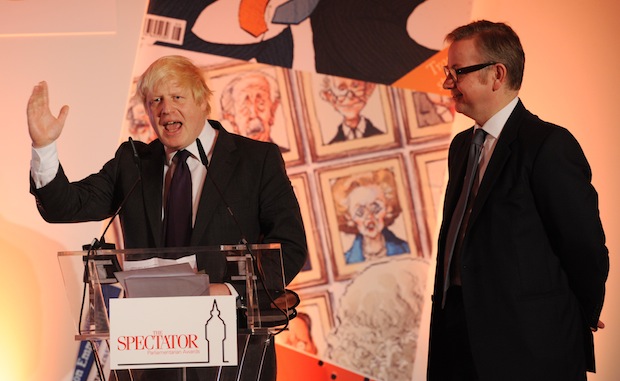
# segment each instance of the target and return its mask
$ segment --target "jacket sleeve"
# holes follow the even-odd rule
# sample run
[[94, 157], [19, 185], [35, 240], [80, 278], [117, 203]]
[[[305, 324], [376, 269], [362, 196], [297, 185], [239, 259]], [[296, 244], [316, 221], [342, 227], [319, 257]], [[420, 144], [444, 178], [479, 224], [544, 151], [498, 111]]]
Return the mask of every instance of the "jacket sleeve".
[[260, 208], [260, 220], [262, 239], [263, 243], [281, 243], [286, 284], [291, 282], [294, 277], [302, 268], [307, 258], [307, 246], [306, 237], [298, 201], [295, 195], [290, 181], [286, 173], [284, 162], [278, 147], [274, 145], [266, 152], [264, 163], [264, 175], [261, 180], [259, 200]]
[[37, 190], [31, 177], [30, 182], [30, 193], [35, 196], [38, 210], [45, 221], [53, 223], [69, 223], [102, 220], [111, 216], [115, 211], [122, 199], [122, 187], [117, 181], [119, 174], [119, 164], [122, 156], [130, 153], [121, 146], [113, 159], [107, 162], [98, 173], [93, 174], [79, 181], [69, 182], [61, 164], [54, 180]]
[[575, 138], [565, 128], [555, 127], [541, 145], [532, 170], [531, 186], [540, 215], [547, 230], [554, 251], [558, 257], [567, 276], [571, 289], [578, 299], [585, 318], [590, 327], [596, 327], [602, 309], [609, 266], [608, 250], [605, 244], [605, 237], [598, 210], [598, 195], [591, 182], [592, 175], [590, 167], [582, 150]]

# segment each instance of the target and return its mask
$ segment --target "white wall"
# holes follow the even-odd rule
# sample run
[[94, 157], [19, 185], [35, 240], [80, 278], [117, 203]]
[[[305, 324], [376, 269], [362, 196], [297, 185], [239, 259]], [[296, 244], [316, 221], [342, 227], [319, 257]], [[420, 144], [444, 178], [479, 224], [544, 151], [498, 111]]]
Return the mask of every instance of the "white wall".
[[[56, 256], [57, 251], [78, 249], [100, 233], [101, 224], [51, 225], [42, 221], [28, 192], [29, 140], [26, 127], [25, 106], [33, 86], [43, 78], [50, 83], [52, 108], [55, 112], [65, 103], [72, 107], [59, 147], [62, 162], [70, 178], [80, 178], [98, 169], [113, 153], [118, 141], [141, 22], [147, 0], [117, 0], [117, 33], [112, 35], [16, 37], [0, 37], [0, 76], [1, 110], [5, 125], [0, 148], [2, 167], [0, 171], [0, 250], [3, 260], [0, 271], [0, 380], [61, 380], [67, 377], [75, 361], [74, 327], [69, 316]], [[599, 373], [589, 378], [596, 381], [614, 381], [620, 376], [620, 366], [616, 353], [620, 346], [620, 277], [617, 273], [615, 254], [620, 247], [620, 202], [616, 197], [620, 192], [620, 154], [615, 147], [620, 138], [615, 111], [615, 92], [620, 80], [617, 64], [619, 56], [615, 31], [620, 5], [616, 0], [600, 0], [593, 2], [550, 0], [475, 0], [473, 17], [509, 22], [521, 36], [527, 58], [525, 78], [521, 96], [526, 106], [543, 118], [569, 128], [581, 142], [593, 168], [595, 185], [599, 191], [601, 215], [607, 233], [612, 267], [608, 284], [608, 295], [602, 318], [608, 327], [595, 335]], [[455, 131], [470, 125], [467, 118], [458, 117]], [[416, 369], [416, 380], [423, 379], [424, 368]]]
[[[117, 26], [115, 34], [17, 37], [0, 37], [0, 88], [4, 135], [0, 142], [0, 183], [2, 199], [0, 203], [0, 254], [3, 258], [0, 269], [0, 380], [62, 380], [69, 376], [78, 350], [73, 338], [76, 331], [69, 313], [56, 255], [58, 251], [77, 250], [101, 233], [101, 224], [49, 225], [38, 216], [33, 197], [28, 193], [28, 177], [30, 154], [30, 141], [27, 130], [25, 107], [33, 86], [41, 80], [47, 80], [50, 86], [52, 108], [56, 114], [63, 104], [70, 104], [71, 110], [59, 147], [62, 162], [70, 178], [78, 179], [98, 169], [113, 153], [118, 143], [121, 121], [123, 117], [142, 18], [147, 0], [116, 0]], [[11, 2], [3, 1], [0, 5], [0, 15], [3, 7], [12, 6]], [[82, 13], [68, 17], [85, 17]]]

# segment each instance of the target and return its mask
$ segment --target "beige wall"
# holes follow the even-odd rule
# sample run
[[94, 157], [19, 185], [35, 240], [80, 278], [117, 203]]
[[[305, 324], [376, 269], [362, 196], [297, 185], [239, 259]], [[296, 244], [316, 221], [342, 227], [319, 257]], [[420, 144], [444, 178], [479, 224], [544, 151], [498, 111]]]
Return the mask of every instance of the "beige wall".
[[[3, 260], [0, 271], [0, 380], [67, 380], [77, 351], [73, 341], [74, 327], [70, 321], [55, 253], [64, 250], [75, 250], [100, 234], [101, 224], [49, 225], [40, 219], [28, 191], [27, 174], [30, 156], [25, 114], [25, 105], [33, 85], [44, 79], [50, 83], [52, 108], [57, 111], [65, 102], [71, 106], [70, 118], [59, 145], [62, 161], [70, 178], [78, 178], [92, 172], [111, 156], [118, 142], [120, 122], [123, 114], [145, 0], [117, 1], [117, 33], [108, 35], [16, 37], [1, 37], [0, 86], [4, 136], [0, 150], [2, 195], [0, 203], [0, 250]], [[593, 2], [549, 0], [539, 1], [475, 0], [473, 17], [509, 22], [521, 36], [527, 58], [525, 80], [521, 95], [526, 107], [543, 118], [569, 128], [580, 141], [593, 169], [593, 181], [599, 192], [601, 215], [607, 233], [612, 265], [607, 299], [602, 318], [608, 326], [595, 337], [599, 373], [589, 379], [600, 381], [615, 381], [620, 374], [616, 351], [620, 349], [620, 277], [617, 273], [615, 254], [619, 250], [620, 206], [616, 196], [620, 193], [619, 151], [611, 145], [620, 142], [620, 132], [616, 125], [614, 97], [620, 76], [617, 66], [619, 55], [612, 27], [616, 27], [620, 4], [615, 0], [602, 0]], [[455, 131], [470, 125], [466, 118], [458, 117]], [[423, 378], [424, 366], [416, 368], [416, 380]]]
[[611, 266], [605, 305], [601, 319], [607, 324], [607, 328], [595, 334], [595, 347], [597, 358], [598, 374], [592, 375], [589, 380], [617, 380], [620, 375], [618, 352], [620, 348], [620, 278], [617, 267], [620, 263], [616, 256], [620, 249], [620, 206], [618, 196], [620, 192], [620, 152], [617, 147], [620, 140], [617, 112], [616, 88], [620, 83], [620, 73], [612, 68], [620, 59], [616, 40], [620, 2], [613, 0], [600, 0], [585, 2], [575, 0], [563, 1], [538, 1], [530, 0], [517, 2], [484, 0], [475, 2], [474, 18], [486, 17], [510, 22], [520, 35], [526, 52], [526, 73], [521, 96], [527, 107], [542, 118], [567, 127], [579, 140], [590, 162], [593, 173], [593, 182], [599, 193], [600, 211], [608, 242]]
[[611, 268], [605, 304], [601, 319], [606, 323], [607, 328], [595, 334], [595, 349], [597, 357], [598, 373], [589, 377], [590, 380], [617, 380], [620, 376], [620, 363], [617, 358], [620, 347], [620, 279], [617, 254], [620, 249], [620, 172], [619, 168], [620, 158], [620, 129], [618, 125], [616, 92], [620, 81], [620, 72], [613, 68], [620, 58], [616, 37], [620, 11], [620, 3], [616, 0], [597, 0], [589, 2], [570, 0], [534, 1], [506, 1], [482, 0], [474, 2], [473, 17], [507, 21], [519, 32], [526, 54], [526, 68], [524, 84], [520, 95], [528, 108], [542, 118], [567, 127], [579, 140], [590, 162], [593, 173], [593, 182], [599, 193], [600, 211], [607, 238], [610, 255]]
[[[0, 109], [4, 118], [0, 152], [2, 165], [0, 172], [0, 253], [1, 257], [0, 272], [0, 380], [69, 380], [77, 352], [77, 345], [73, 339], [76, 330], [70, 315], [56, 256], [57, 251], [77, 250], [100, 234], [101, 224], [49, 225], [38, 216], [32, 196], [28, 194], [28, 175], [30, 155], [30, 142], [26, 125], [25, 107], [33, 86], [41, 80], [47, 80], [50, 86], [52, 108], [56, 113], [65, 102], [71, 107], [67, 124], [59, 144], [61, 159], [71, 179], [80, 178], [96, 170], [113, 155], [119, 139], [120, 125], [124, 112], [142, 17], [147, 0], [116, 0], [117, 32], [113, 34], [57, 36], [0, 37], [0, 51], [3, 57], [0, 63]], [[14, 2], [0, 1], [0, 21], [3, 14], [3, 7], [12, 6]], [[54, 18], [61, 22], [62, 18], [48, 13], [32, 16]], [[68, 17], [85, 17], [82, 13]]]

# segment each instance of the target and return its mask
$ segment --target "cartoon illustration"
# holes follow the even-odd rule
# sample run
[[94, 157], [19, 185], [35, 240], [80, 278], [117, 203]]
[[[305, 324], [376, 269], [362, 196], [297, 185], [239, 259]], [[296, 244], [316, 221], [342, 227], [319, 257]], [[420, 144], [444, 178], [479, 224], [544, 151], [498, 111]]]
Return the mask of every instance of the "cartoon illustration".
[[137, 96], [133, 96], [129, 102], [126, 117], [128, 134], [135, 140], [141, 141], [145, 143], [149, 143], [157, 138], [154, 130], [151, 126], [151, 124], [142, 102]]
[[293, 64], [294, 40], [291, 26], [295, 27], [310, 15], [319, 0], [292, 0], [288, 1], [248, 0], [218, 0], [197, 1], [159, 0], [149, 2], [148, 13], [186, 21], [188, 26], [182, 39], [182, 49], [246, 60], [254, 59], [258, 62], [290, 68]]
[[424, 292], [426, 273], [429, 265], [422, 260], [402, 258], [370, 265], [348, 284], [339, 301], [339, 307], [335, 317], [338, 324], [327, 338], [326, 358], [348, 368], [367, 374], [378, 380], [407, 381], [411, 379], [418, 338], [418, 330], [422, 314], [422, 308], [425, 296]]
[[340, 142], [383, 134], [385, 132], [374, 126], [372, 122], [361, 114], [376, 86], [375, 84], [357, 80], [339, 77], [325, 76], [322, 82], [322, 87], [320, 91], [320, 98], [331, 104], [336, 111], [343, 116], [342, 121], [338, 127], [336, 135], [330, 140], [328, 144]]
[[310, 316], [303, 312], [298, 312], [296, 317], [289, 322], [288, 329], [280, 333], [277, 337], [277, 343], [284, 344], [305, 352], [316, 355], [318, 350], [313, 340], [312, 333], [312, 322]]
[[374, 260], [388, 256], [409, 253], [410, 249], [408, 243], [395, 235], [388, 227], [393, 224], [402, 211], [396, 190], [394, 175], [388, 168], [337, 179], [333, 185], [332, 189], [334, 196], [339, 231], [349, 234], [355, 234], [353, 245], [344, 253], [347, 264], [362, 262], [366, 260]]
[[415, 105], [416, 112], [417, 126], [420, 128], [438, 125], [440, 124], [453, 122], [454, 118], [454, 105], [451, 97], [437, 94], [420, 92], [413, 92], [413, 101]]
[[249, 71], [241, 74], [233, 78], [222, 91], [220, 102], [223, 118], [229, 121], [237, 134], [261, 141], [272, 142], [271, 132], [275, 118], [275, 114], [280, 104], [280, 94], [278, 84], [273, 76], [260, 71]]

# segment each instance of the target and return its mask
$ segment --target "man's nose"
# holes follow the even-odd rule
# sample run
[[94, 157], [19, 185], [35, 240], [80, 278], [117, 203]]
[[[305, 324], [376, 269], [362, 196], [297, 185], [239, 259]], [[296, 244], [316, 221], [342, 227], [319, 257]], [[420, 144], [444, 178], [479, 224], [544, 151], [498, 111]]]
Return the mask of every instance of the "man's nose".
[[165, 99], [162, 99], [160, 105], [160, 112], [165, 115], [169, 114], [171, 110], [171, 107], [170, 102]]
[[442, 87], [447, 90], [453, 89], [455, 87], [455, 83], [451, 76], [446, 76], [446, 78], [444, 79]]

